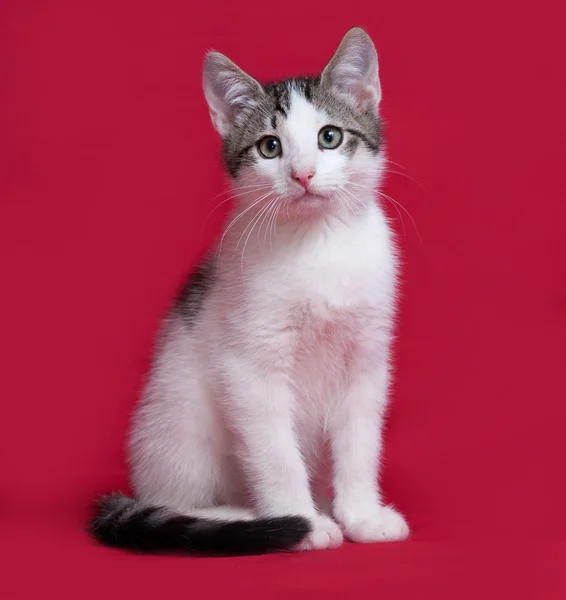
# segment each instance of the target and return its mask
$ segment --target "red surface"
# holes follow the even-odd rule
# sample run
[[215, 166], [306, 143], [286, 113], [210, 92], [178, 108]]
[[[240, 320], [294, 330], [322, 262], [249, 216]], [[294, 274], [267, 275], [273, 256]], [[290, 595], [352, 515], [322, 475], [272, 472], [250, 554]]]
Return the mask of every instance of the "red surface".
[[[3, 597], [115, 597], [145, 597], [161, 589], [169, 597], [231, 597], [245, 592], [249, 597], [279, 598], [558, 597], [566, 566], [566, 479], [564, 475], [566, 408], [566, 221], [564, 15], [546, 0], [530, 4], [481, 0], [469, 4], [451, 0], [329, 3], [235, 1], [197, 6], [185, 1], [4, 2], [0, 5], [0, 207], [1, 305], [0, 538]], [[380, 57], [390, 156], [411, 178], [391, 173], [385, 191], [409, 210], [422, 238], [402, 212], [407, 237], [393, 208], [405, 262], [396, 376], [383, 479], [387, 496], [406, 513], [415, 533], [408, 543], [379, 546], [346, 546], [334, 552], [220, 560], [133, 556], [95, 546], [80, 528], [94, 494], [125, 484], [123, 443], [129, 416], [146, 368], [157, 320], [171, 295], [220, 226], [221, 208], [204, 224], [223, 188], [216, 140], [200, 89], [200, 68], [205, 49], [218, 48], [261, 79], [321, 69], [348, 27], [364, 25], [376, 41]]]

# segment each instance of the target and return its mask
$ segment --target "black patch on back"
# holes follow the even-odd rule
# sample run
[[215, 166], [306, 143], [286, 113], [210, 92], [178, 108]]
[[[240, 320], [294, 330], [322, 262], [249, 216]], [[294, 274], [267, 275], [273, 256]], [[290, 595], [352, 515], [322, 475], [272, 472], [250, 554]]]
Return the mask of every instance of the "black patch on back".
[[188, 280], [178, 294], [174, 306], [174, 310], [180, 315], [188, 326], [192, 326], [206, 296], [213, 284], [214, 280], [214, 267], [211, 260], [206, 260], [200, 264], [190, 276]]
[[179, 551], [193, 553], [212, 554], [250, 555], [290, 549], [301, 541], [313, 528], [306, 518], [299, 516], [287, 516], [257, 519], [250, 521], [225, 521], [204, 519], [176, 514], [163, 507], [146, 505], [118, 493], [99, 499], [95, 509], [95, 516], [89, 524], [90, 531], [94, 538], [105, 545], [142, 552], [162, 552]]

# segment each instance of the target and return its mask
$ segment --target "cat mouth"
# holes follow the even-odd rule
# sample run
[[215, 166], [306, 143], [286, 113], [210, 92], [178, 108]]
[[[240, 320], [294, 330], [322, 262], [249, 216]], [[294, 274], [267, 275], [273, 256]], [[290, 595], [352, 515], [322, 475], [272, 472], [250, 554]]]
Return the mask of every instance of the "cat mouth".
[[305, 191], [302, 195], [296, 198], [295, 201], [301, 203], [316, 203], [324, 201], [327, 199], [326, 196], [322, 195], [322, 194], [309, 191]]

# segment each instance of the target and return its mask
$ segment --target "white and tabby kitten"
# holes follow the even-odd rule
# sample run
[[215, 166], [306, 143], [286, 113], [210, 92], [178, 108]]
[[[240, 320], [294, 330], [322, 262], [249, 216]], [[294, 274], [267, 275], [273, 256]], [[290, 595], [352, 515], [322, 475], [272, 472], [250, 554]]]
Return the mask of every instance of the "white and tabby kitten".
[[210, 51], [204, 63], [203, 86], [213, 123], [222, 138], [225, 164], [233, 182], [236, 208], [213, 255], [197, 268], [166, 319], [151, 373], [135, 417], [130, 446], [131, 479], [136, 499], [116, 494], [101, 500], [91, 529], [103, 543], [145, 550], [183, 550], [207, 552], [251, 553], [288, 549], [305, 550], [335, 548], [346, 538], [357, 543], [406, 539], [410, 531], [401, 515], [382, 501], [377, 481], [382, 426], [387, 399], [394, 307], [396, 263], [388, 221], [374, 199], [384, 162], [378, 107], [381, 95], [375, 47], [363, 29], [351, 29], [320, 76], [262, 85], [220, 53]]

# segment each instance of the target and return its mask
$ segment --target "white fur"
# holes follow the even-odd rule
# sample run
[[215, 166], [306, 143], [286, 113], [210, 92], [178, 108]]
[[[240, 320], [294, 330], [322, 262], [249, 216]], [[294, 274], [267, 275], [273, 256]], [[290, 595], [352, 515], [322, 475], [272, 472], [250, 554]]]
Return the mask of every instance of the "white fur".
[[[281, 159], [263, 160], [243, 170], [235, 186], [255, 186], [243, 192], [217, 253], [214, 286], [206, 295], [193, 325], [189, 329], [179, 316], [171, 316], [165, 323], [162, 342], [136, 415], [131, 442], [132, 483], [139, 500], [168, 506], [186, 514], [250, 519], [254, 516], [304, 515], [312, 520], [315, 528], [299, 549], [331, 548], [342, 544], [343, 534], [352, 541], [367, 542], [405, 539], [409, 531], [403, 517], [382, 503], [377, 481], [382, 428], [389, 378], [389, 349], [394, 311], [395, 255], [386, 218], [373, 199], [383, 163], [361, 146], [352, 160], [339, 151], [320, 151], [316, 135], [329, 118], [297, 94], [293, 95], [288, 119], [281, 125], [280, 136], [284, 151]], [[292, 169], [313, 169], [312, 198], [290, 176]]]

